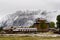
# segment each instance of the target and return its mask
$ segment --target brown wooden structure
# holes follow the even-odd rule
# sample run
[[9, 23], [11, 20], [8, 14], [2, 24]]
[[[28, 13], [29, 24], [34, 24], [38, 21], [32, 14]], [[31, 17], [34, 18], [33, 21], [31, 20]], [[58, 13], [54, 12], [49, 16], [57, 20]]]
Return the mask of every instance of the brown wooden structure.
[[[36, 24], [35, 22], [33, 26], [36, 28], [37, 28], [38, 31], [46, 32], [49, 31], [49, 24], [45, 19], [41, 19], [40, 18], [36, 19]], [[41, 26], [42, 23], [45, 23], [46, 28], [42, 29]]]

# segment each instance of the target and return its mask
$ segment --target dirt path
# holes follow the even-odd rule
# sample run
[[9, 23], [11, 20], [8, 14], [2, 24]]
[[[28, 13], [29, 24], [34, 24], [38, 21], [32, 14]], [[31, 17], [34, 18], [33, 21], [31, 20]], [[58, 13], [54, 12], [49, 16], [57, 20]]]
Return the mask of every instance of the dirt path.
[[34, 36], [45, 37], [60, 37], [60, 35], [58, 34], [0, 34], [0, 36]]

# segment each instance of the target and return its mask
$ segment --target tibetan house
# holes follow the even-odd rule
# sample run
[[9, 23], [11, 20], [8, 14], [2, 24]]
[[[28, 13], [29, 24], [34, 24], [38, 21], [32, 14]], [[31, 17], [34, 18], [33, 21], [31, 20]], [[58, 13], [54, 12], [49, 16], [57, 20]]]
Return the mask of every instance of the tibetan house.
[[24, 27], [26, 28], [16, 27], [18, 26], [14, 27], [14, 26], [10, 28], [7, 27], [7, 30], [6, 27], [3, 29], [5, 32], [9, 34], [14, 33], [36, 33], [37, 32], [37, 28], [32, 28]]
[[36, 24], [35, 22], [33, 26], [36, 28], [37, 28], [38, 31], [45, 32], [49, 31], [49, 22], [42, 18], [38, 18], [37, 20], [36, 18]]
[[12, 31], [15, 33], [36, 33], [37, 32], [37, 28], [17, 28]]

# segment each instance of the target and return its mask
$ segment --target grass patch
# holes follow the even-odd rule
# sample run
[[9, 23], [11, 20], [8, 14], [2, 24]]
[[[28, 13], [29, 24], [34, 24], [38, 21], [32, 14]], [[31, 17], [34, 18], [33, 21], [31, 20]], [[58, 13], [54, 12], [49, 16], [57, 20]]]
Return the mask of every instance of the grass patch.
[[10, 37], [6, 36], [0, 36], [0, 40], [60, 40], [60, 37], [29, 37], [25, 36], [27, 37], [23, 36], [21, 37], [17, 36], [13, 37], [15, 36], [8, 36]]

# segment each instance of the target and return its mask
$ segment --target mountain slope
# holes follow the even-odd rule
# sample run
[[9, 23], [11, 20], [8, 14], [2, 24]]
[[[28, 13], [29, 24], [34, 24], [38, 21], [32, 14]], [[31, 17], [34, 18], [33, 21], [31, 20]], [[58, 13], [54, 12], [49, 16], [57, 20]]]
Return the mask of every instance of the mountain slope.
[[5, 16], [5, 17], [1, 19], [0, 23], [0, 27], [3, 26], [1, 27], [10, 26], [17, 26], [28, 27], [32, 25], [33, 25], [33, 24], [37, 18], [43, 18], [47, 20], [48, 21], [49, 21], [55, 17], [57, 17], [52, 15], [53, 14], [57, 15], [56, 14], [56, 12], [51, 12], [36, 10], [38, 11], [31, 11], [27, 10], [29, 11], [18, 11], [15, 13], [9, 14]]

